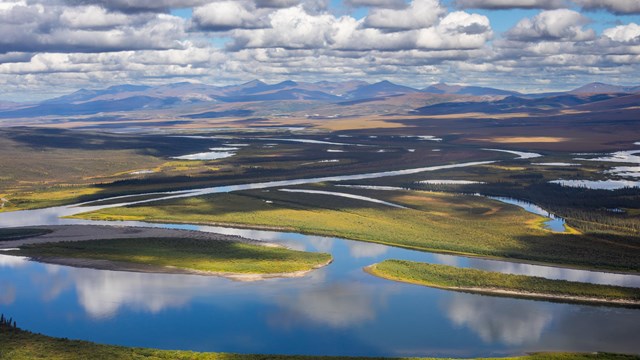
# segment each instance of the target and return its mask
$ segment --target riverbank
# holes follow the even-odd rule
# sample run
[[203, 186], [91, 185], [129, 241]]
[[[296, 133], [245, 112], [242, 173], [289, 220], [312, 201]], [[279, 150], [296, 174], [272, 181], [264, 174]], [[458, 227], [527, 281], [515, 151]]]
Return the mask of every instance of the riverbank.
[[134, 228], [99, 226], [64, 226], [52, 228], [52, 233], [6, 244], [4, 254], [27, 257], [40, 262], [95, 269], [138, 272], [186, 274], [224, 276], [235, 280], [250, 281], [276, 277], [300, 277], [315, 269], [328, 265], [332, 260], [331, 254], [298, 251], [285, 248], [280, 245], [245, 239], [240, 237], [192, 231], [146, 228]]
[[532, 276], [505, 274], [481, 270], [461, 268], [445, 265], [440, 265], [398, 260], [386, 260], [382, 262], [366, 267], [365, 271], [369, 274], [390, 280], [455, 291], [485, 294], [499, 296], [540, 299], [556, 301], [587, 303], [606, 305], [640, 307], [640, 289], [616, 286], [593, 284], [560, 280], [554, 280]]
[[[16, 360], [42, 358], [62, 360], [107, 359], [117, 360], [156, 359], [229, 360], [310, 360], [314, 359], [337, 360], [345, 359], [354, 360], [366, 360], [399, 359], [395, 358], [347, 357], [280, 355], [237, 354], [221, 353], [203, 353], [188, 351], [162, 350], [98, 344], [86, 341], [64, 339], [50, 337], [3, 325], [0, 329], [0, 358], [7, 360]], [[504, 358], [502, 360], [639, 360], [640, 356], [604, 353], [535, 353], [524, 356]], [[404, 358], [417, 360], [421, 359], [425, 360], [430, 358]]]
[[[627, 243], [620, 241], [605, 241], [597, 234], [557, 233], [541, 229], [544, 218], [528, 213], [517, 207], [481, 197], [421, 191], [394, 191], [376, 192], [350, 189], [354, 194], [372, 197], [407, 207], [403, 209], [363, 202], [358, 200], [321, 195], [255, 190], [168, 200], [156, 203], [105, 209], [79, 214], [72, 217], [90, 220], [125, 220], [167, 223], [186, 223], [262, 229], [276, 227], [292, 232], [331, 237], [338, 237], [422, 251], [543, 264], [576, 268], [639, 274], [640, 268], [635, 256], [631, 256]], [[309, 186], [304, 189], [333, 189], [326, 185]]]

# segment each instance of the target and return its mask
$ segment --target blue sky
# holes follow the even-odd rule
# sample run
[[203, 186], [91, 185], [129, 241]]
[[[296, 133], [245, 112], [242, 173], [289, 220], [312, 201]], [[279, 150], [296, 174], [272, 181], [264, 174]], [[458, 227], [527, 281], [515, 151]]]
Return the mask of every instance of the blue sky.
[[270, 82], [292, 79], [298, 81], [337, 81], [355, 79], [372, 82], [384, 79], [411, 86], [422, 87], [439, 81], [496, 87], [529, 92], [569, 89], [594, 81], [631, 85], [640, 83], [640, 0], [218, 0], [0, 0], [0, 82], [0, 100], [31, 100], [49, 97], [81, 88], [96, 88], [125, 83], [150, 84], [189, 81], [223, 85], [258, 78]]

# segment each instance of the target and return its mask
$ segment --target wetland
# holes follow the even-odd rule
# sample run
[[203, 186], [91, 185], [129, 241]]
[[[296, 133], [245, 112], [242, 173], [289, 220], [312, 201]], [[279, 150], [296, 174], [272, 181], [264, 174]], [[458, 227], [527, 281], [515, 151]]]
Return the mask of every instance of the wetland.
[[[372, 276], [362, 269], [391, 259], [526, 276], [521, 283], [534, 279], [574, 281], [586, 288], [593, 284], [624, 286], [635, 297], [640, 289], [637, 230], [640, 194], [634, 188], [609, 191], [565, 188], [548, 182], [574, 175], [596, 181], [617, 164], [575, 160], [571, 153], [534, 149], [488, 151], [483, 148], [379, 134], [374, 137], [349, 134], [348, 144], [339, 135], [306, 136], [305, 141], [287, 141], [280, 135], [264, 134], [260, 140], [237, 133], [223, 139], [171, 137], [163, 155], [151, 154], [154, 163], [114, 164], [117, 172], [103, 175], [100, 182], [69, 184], [69, 178], [52, 187], [8, 182], [4, 196], [10, 201], [1, 213], [0, 278], [2, 312], [16, 318], [24, 329], [52, 336], [123, 346], [255, 354], [476, 357], [517, 355], [532, 351], [606, 351], [622, 353], [640, 353], [634, 337], [640, 318], [637, 309], [549, 301], [456, 292], [391, 281]], [[241, 242], [210, 243], [201, 234], [220, 234], [278, 245], [259, 248], [296, 262], [303, 260], [305, 268], [291, 267], [287, 271], [313, 270], [300, 277], [277, 276], [243, 283], [228, 277], [152, 271], [46, 261], [60, 257], [174, 266], [179, 257], [193, 268], [194, 258], [213, 248], [206, 261], [230, 259], [245, 272], [247, 264], [237, 264], [238, 254], [250, 252], [249, 263], [256, 263], [255, 249]], [[52, 242], [60, 228], [85, 229], [95, 226], [117, 229], [151, 229], [158, 232], [183, 231], [185, 243], [176, 242], [176, 233], [156, 238], [121, 230], [119, 237], [108, 237], [117, 230], [90, 231], [75, 242]], [[170, 158], [223, 147], [230, 141], [243, 144], [231, 158], [179, 161]], [[282, 275], [289, 265], [267, 263], [268, 272]], [[346, 150], [333, 153], [341, 162], [323, 162], [327, 150]], [[139, 168], [154, 171], [131, 175]], [[69, 232], [58, 240], [73, 240]], [[206, 268], [220, 276], [221, 268]], [[62, 194], [53, 201], [46, 194]]]

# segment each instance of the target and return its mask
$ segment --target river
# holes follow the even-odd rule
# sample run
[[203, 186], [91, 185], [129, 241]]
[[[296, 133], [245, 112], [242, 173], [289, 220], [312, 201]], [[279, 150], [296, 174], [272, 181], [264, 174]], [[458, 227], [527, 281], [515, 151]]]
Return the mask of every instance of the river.
[[[129, 197], [121, 197], [122, 203], [105, 205], [94, 203], [0, 214], [0, 226], [83, 224], [162, 227], [217, 232], [276, 242], [301, 250], [331, 252], [334, 263], [302, 278], [265, 280], [256, 282], [237, 282], [225, 278], [190, 275], [132, 273], [78, 268], [38, 263], [23, 258], [0, 255], [0, 312], [17, 319], [20, 327], [53, 336], [88, 340], [102, 343], [170, 349], [254, 353], [390, 356], [453, 356], [460, 357], [513, 355], [535, 350], [594, 351], [640, 353], [637, 335], [640, 330], [640, 312], [636, 309], [614, 308], [495, 297], [452, 292], [383, 280], [364, 273], [362, 267], [390, 258], [421, 261], [570, 280], [640, 287], [640, 277], [427, 253], [349, 240], [289, 233], [178, 224], [153, 224], [137, 222], [99, 222], [59, 217], [126, 204]], [[249, 189], [289, 186], [324, 181], [356, 180], [429, 171], [450, 167], [471, 166], [482, 163], [466, 163], [387, 172], [228, 186], [158, 194], [159, 198], [175, 198]]]

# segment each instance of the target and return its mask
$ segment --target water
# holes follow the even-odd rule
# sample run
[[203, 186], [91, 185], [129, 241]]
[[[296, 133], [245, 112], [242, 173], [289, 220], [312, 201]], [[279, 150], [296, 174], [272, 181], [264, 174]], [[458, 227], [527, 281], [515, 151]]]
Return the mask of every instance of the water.
[[608, 170], [605, 171], [606, 174], [612, 174], [619, 177], [628, 178], [640, 178], [640, 166], [620, 166], [618, 167], [613, 167], [612, 169]]
[[603, 180], [554, 180], [549, 183], [554, 183], [564, 187], [583, 188], [597, 190], [615, 190], [627, 188], [636, 188], [640, 187], [640, 181], [624, 180], [615, 180], [611, 179]]
[[486, 148], [482, 150], [492, 151], [503, 152], [513, 154], [518, 156], [519, 157], [515, 159], [530, 159], [535, 158], [542, 157], [542, 155], [537, 153], [528, 152], [524, 152], [511, 150], [497, 149], [492, 149]]
[[407, 209], [406, 207], [393, 203], [369, 197], [352, 194], [328, 191], [313, 190], [299, 189], [278, 189], [283, 192], [297, 193], [301, 193], [314, 194], [334, 196], [347, 198], [369, 202], [376, 203], [396, 208]]
[[528, 212], [539, 215], [549, 218], [550, 219], [544, 222], [544, 226], [549, 230], [557, 232], [564, 232], [567, 230], [565, 226], [565, 221], [564, 219], [553, 214], [544, 209], [539, 206], [529, 202], [517, 199], [506, 197], [501, 197], [485, 196], [491, 199], [517, 206], [523, 209]]
[[211, 151], [191, 154], [173, 157], [174, 159], [187, 160], [212, 160], [228, 158], [234, 156], [236, 153], [232, 150], [238, 150], [238, 147], [230, 147], [224, 148], [210, 148]]
[[426, 180], [418, 181], [417, 183], [421, 184], [438, 185], [460, 185], [481, 184], [486, 184], [483, 182], [478, 181], [462, 180], [455, 180], [437, 179], [434, 179], [430, 180]]
[[[451, 292], [383, 280], [364, 273], [362, 267], [390, 258], [396, 258], [527, 273], [550, 272], [549, 276], [614, 283], [616, 278], [640, 286], [637, 277], [517, 264], [424, 253], [353, 241], [288, 233], [223, 228], [226, 232], [284, 243], [296, 248], [312, 251], [327, 251], [333, 254], [335, 262], [300, 279], [274, 279], [250, 283], [235, 282], [224, 278], [186, 275], [130, 273], [76, 268], [43, 264], [0, 254], [0, 311], [17, 319], [20, 325], [30, 330], [60, 337], [78, 338], [104, 343], [172, 349], [257, 353], [393, 356], [481, 356], [514, 354], [536, 350], [640, 352], [635, 336], [640, 328], [640, 310], [577, 305], [493, 297]], [[219, 232], [220, 228], [195, 227], [191, 225], [166, 226]]]
[[640, 164], [640, 156], [636, 154], [640, 154], [640, 150], [634, 150], [630, 151], [620, 151], [608, 154], [607, 155], [594, 158], [577, 158], [574, 160], [583, 160], [604, 162], [623, 163], [629, 163]]
[[[461, 357], [510, 355], [539, 350], [640, 352], [637, 335], [640, 330], [640, 310], [493, 297], [452, 292], [384, 280], [365, 274], [361, 268], [386, 259], [394, 258], [569, 280], [640, 287], [640, 276], [587, 271], [427, 253], [335, 238], [278, 232], [178, 224], [153, 224], [138, 222], [100, 222], [59, 217], [123, 204], [99, 205], [95, 202], [86, 207], [70, 206], [0, 214], [0, 226], [72, 224], [93, 224], [158, 227], [215, 232], [280, 243], [295, 249], [328, 252], [335, 258], [333, 263], [302, 278], [265, 280], [251, 283], [235, 282], [224, 278], [188, 275], [131, 273], [77, 268], [39, 263], [0, 254], [0, 312], [17, 319], [20, 327], [53, 336], [88, 340], [103, 343], [171, 349], [255, 353], [391, 356], [450, 356]], [[317, 179], [295, 180], [210, 188], [157, 194], [161, 198], [182, 197], [255, 188], [279, 187], [321, 181]], [[322, 178], [326, 181], [354, 180], [419, 172], [441, 166], [400, 171]]]
[[581, 165], [576, 163], [558, 162], [550, 162], [546, 163], [532, 163], [532, 165], [549, 166], [579, 166]]

